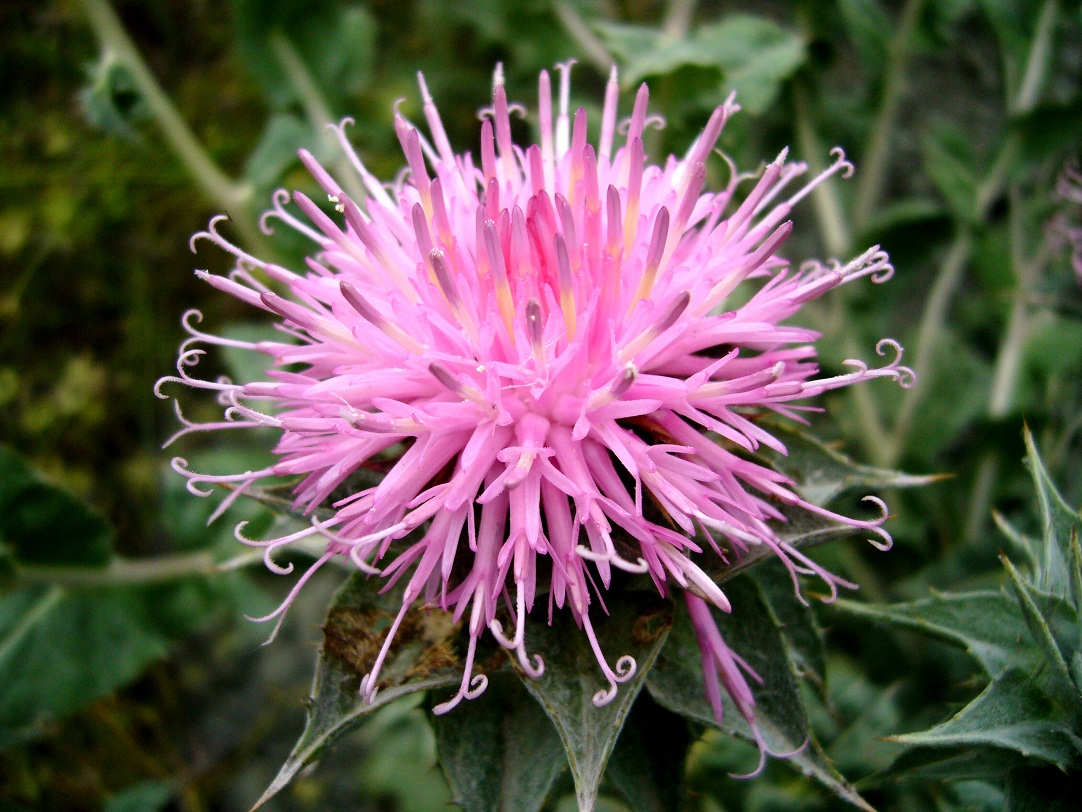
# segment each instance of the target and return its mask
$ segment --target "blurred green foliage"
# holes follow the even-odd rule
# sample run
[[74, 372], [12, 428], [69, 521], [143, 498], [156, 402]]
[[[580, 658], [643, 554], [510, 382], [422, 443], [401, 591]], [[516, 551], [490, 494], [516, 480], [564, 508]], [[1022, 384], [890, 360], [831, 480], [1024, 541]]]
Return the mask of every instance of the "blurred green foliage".
[[[223, 523], [204, 528], [210, 506], [187, 495], [158, 447], [176, 428], [174, 415], [150, 394], [154, 381], [173, 366], [183, 310], [197, 306], [211, 323], [250, 332], [249, 312], [195, 280], [192, 268], [227, 269], [229, 257], [203, 244], [188, 254], [187, 238], [223, 209], [233, 217], [236, 237], [293, 260], [301, 246], [258, 233], [258, 215], [277, 186], [314, 190], [294, 155], [304, 145], [333, 166], [339, 158], [323, 127], [349, 114], [352, 141], [377, 177], [392, 178], [402, 163], [392, 124], [395, 102], [414, 120], [421, 115], [414, 74], [423, 70], [456, 148], [472, 148], [495, 62], [504, 62], [510, 97], [531, 102], [539, 69], [576, 56], [575, 101], [596, 109], [610, 58], [628, 85], [645, 79], [668, 126], [648, 132], [653, 156], [683, 151], [718, 101], [733, 88], [747, 110], [726, 129], [721, 145], [743, 169], [753, 169], [788, 145], [815, 169], [839, 143], [857, 164], [857, 174], [804, 202], [790, 248], [793, 257], [849, 255], [877, 242], [890, 251], [898, 273], [886, 287], [855, 286], [801, 316], [825, 334], [819, 348], [828, 369], [868, 353], [882, 334], [901, 340], [921, 382], [902, 395], [885, 387], [832, 395], [814, 429], [871, 464], [952, 476], [949, 481], [890, 496], [896, 549], [886, 556], [851, 544], [822, 548], [817, 560], [862, 585], [861, 600], [914, 607], [934, 588], [1021, 601], [1027, 587], [1000, 594], [1000, 550], [1013, 544], [992, 525], [996, 507], [1019, 539], [1043, 538], [1040, 512], [1023, 466], [1022, 421], [1071, 511], [1082, 501], [1082, 290], [1057, 223], [1079, 223], [1079, 206], [1056, 196], [1056, 181], [1082, 141], [1082, 13], [1077, 2], [1050, 0], [802, 0], [721, 4], [640, 0], [338, 1], [115, 0], [112, 5], [135, 48], [220, 177], [201, 172], [156, 125], [163, 120], [121, 51], [102, 50], [84, 0], [6, 0], [0, 11], [0, 401], [0, 492], [0, 807], [25, 810], [246, 809], [265, 790], [294, 745], [324, 607], [341, 576], [318, 577], [272, 647], [258, 648], [265, 630], [237, 618], [267, 612], [285, 585], [255, 570], [176, 578], [239, 555], [231, 524], [243, 518], [262, 530], [279, 520], [257, 503], [238, 504]], [[801, 666], [807, 721], [834, 766], [879, 810], [996, 810], [1042, 796], [1042, 810], [1056, 809], [1066, 778], [1036, 766], [1001, 780], [1013, 762], [993, 747], [978, 771], [911, 755], [882, 737], [930, 730], [981, 695], [985, 683], [964, 650], [908, 632], [885, 633], [856, 612], [819, 608], [816, 619], [789, 620], [778, 639]], [[439, 810], [451, 795], [433, 762], [462, 732], [431, 729], [417, 706], [389, 705], [266, 808]], [[843, 804], [778, 760], [753, 782], [728, 777], [749, 768], [747, 745], [699, 726], [688, 762], [663, 765], [685, 779], [685, 809], [835, 809]], [[202, 446], [193, 439], [183, 453], [206, 464], [267, 453], [249, 444]], [[632, 713], [671, 731], [672, 714], [642, 698]], [[614, 770], [601, 790], [617, 798], [642, 775]], [[548, 795], [550, 808], [567, 809], [575, 790], [564, 775]], [[752, 596], [783, 618], [764, 571]], [[624, 737], [614, 746], [628, 764], [649, 744]], [[1077, 680], [1072, 648], [1055, 637], [1070, 678]], [[189, 418], [212, 416], [212, 403], [191, 403]], [[658, 798], [679, 796], [657, 775]], [[225, 372], [240, 359], [207, 360]]]

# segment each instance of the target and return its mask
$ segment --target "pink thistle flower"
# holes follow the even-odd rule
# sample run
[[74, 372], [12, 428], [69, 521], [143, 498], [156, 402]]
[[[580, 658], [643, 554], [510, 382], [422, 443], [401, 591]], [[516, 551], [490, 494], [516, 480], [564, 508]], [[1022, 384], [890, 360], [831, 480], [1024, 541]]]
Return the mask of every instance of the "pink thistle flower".
[[[1082, 284], [1082, 228], [1077, 223], [1077, 217], [1071, 217], [1065, 205], [1051, 218], [1051, 237], [1058, 243], [1064, 243], [1071, 247], [1071, 261], [1078, 284]], [[1055, 198], [1062, 203], [1082, 205], [1082, 172], [1076, 164], [1068, 163], [1063, 169], [1057, 181], [1055, 192]]]
[[[269, 426], [279, 432], [276, 463], [262, 470], [215, 476], [192, 472], [181, 457], [172, 462], [196, 494], [215, 482], [235, 486], [221, 508], [265, 477], [298, 476], [296, 507], [311, 514], [356, 473], [376, 462], [390, 467], [380, 481], [333, 502], [333, 516], [286, 537], [242, 542], [260, 548], [271, 571], [289, 573], [273, 559], [278, 549], [310, 537], [325, 538], [325, 549], [269, 619], [281, 619], [305, 581], [331, 558], [344, 557], [388, 584], [407, 578], [401, 609], [361, 690], [370, 701], [399, 624], [418, 598], [468, 619], [469, 642], [460, 689], [436, 714], [484, 691], [487, 677], [472, 672], [477, 641], [487, 631], [534, 678], [545, 669], [539, 656], [530, 657], [523, 621], [539, 605], [570, 612], [589, 640], [605, 682], [592, 701], [603, 706], [636, 671], [634, 658], [621, 655], [612, 666], [592, 626], [615, 569], [648, 574], [662, 595], [681, 589], [700, 641], [709, 698], [720, 720], [723, 686], [758, 737], [747, 666], [724, 643], [706, 605], [731, 611], [724, 593], [700, 567], [705, 558], [766, 546], [793, 575], [814, 573], [833, 591], [848, 586], [780, 538], [770, 524], [784, 519], [777, 505], [793, 505], [871, 532], [882, 549], [891, 544], [882, 515], [868, 522], [839, 516], [804, 500], [785, 476], [746, 457], [761, 446], [786, 450], [755, 418], [766, 411], [799, 421], [800, 400], [879, 377], [911, 385], [898, 344], [885, 338], [876, 350], [892, 359], [879, 369], [851, 359], [847, 374], [820, 378], [812, 330], [784, 324], [804, 303], [859, 277], [881, 282], [893, 273], [886, 255], [875, 247], [847, 264], [808, 262], [796, 269], [777, 254], [792, 230], [789, 211], [818, 184], [852, 168], [838, 149], [828, 170], [789, 192], [807, 168], [781, 155], [756, 176], [735, 173], [721, 192], [704, 191], [706, 167], [725, 122], [738, 108], [731, 98], [717, 108], [685, 156], [654, 166], [643, 158], [648, 92], [642, 85], [618, 145], [616, 71], [606, 90], [599, 142], [588, 143], [585, 111], [568, 109], [570, 65], [561, 65], [555, 106], [548, 72], [539, 75], [539, 144], [521, 148], [511, 141], [510, 106], [498, 68], [491, 107], [482, 112], [480, 157], [454, 153], [423, 79], [419, 77], [428, 135], [398, 115], [395, 125], [409, 169], [392, 185], [380, 184], [361, 163], [339, 126], [337, 134], [369, 198], [354, 201], [310, 153], [300, 157], [338, 212], [330, 216], [300, 191], [291, 196], [306, 221], [286, 208], [290, 195], [280, 190], [264, 220], [278, 219], [315, 242], [317, 252], [300, 273], [260, 260], [225, 241], [214, 228], [198, 234], [237, 256], [237, 267], [228, 278], [198, 272], [211, 285], [277, 317], [288, 340], [250, 344], [197, 331], [198, 312], [184, 317], [191, 336], [180, 348], [176, 382], [217, 392], [226, 408], [223, 422], [185, 425], [181, 432]], [[244, 347], [271, 355], [276, 365], [265, 382], [202, 381], [189, 375], [205, 344]], [[745, 304], [727, 309], [728, 297], [739, 285], [755, 286]], [[503, 607], [515, 628], [506, 631], [496, 614]], [[740, 198], [736, 187], [749, 179], [753, 188]]]

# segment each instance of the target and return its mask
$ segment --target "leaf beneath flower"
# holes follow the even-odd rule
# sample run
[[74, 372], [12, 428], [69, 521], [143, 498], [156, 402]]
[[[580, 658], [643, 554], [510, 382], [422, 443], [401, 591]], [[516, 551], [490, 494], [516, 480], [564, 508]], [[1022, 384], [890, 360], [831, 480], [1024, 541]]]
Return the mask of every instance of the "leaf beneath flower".
[[531, 617], [526, 623], [526, 637], [530, 654], [540, 654], [545, 664], [545, 673], [536, 680], [523, 676], [523, 683], [544, 709], [555, 726], [563, 743], [575, 782], [580, 810], [587, 812], [593, 809], [603, 773], [626, 718], [672, 627], [673, 614], [671, 603], [648, 593], [613, 592], [605, 596], [607, 618], [596, 606], [591, 614], [600, 647], [611, 664], [624, 655], [634, 656], [637, 666], [634, 676], [620, 685], [614, 700], [601, 707], [594, 706], [591, 698], [606, 685], [586, 635], [577, 628], [568, 612], [558, 612], [550, 625]]
[[253, 808], [258, 809], [288, 784], [301, 769], [316, 760], [329, 745], [358, 726], [374, 711], [404, 696], [457, 683], [461, 677], [461, 666], [453, 645], [456, 627], [444, 612], [425, 613], [417, 609], [408, 612], [399, 628], [389, 655], [380, 673], [379, 691], [371, 705], [359, 696], [360, 679], [371, 669], [401, 603], [402, 588], [378, 593], [379, 584], [356, 572], [344, 583], [333, 599], [323, 626], [324, 640], [318, 657], [304, 731], [275, 778]]
[[[773, 523], [778, 540], [798, 549], [817, 546], [868, 532], [842, 522], [830, 519], [797, 506], [789, 505], [777, 505], [778, 509], [785, 515], [786, 521]], [[705, 572], [717, 583], [724, 583], [753, 568], [766, 562], [778, 560], [776, 553], [767, 545], [757, 545], [728, 561], [712, 555], [706, 558], [700, 563]]]
[[536, 812], [542, 807], [554, 782], [568, 764], [559, 736], [546, 714], [517, 679], [508, 674], [495, 674], [484, 693], [476, 699], [462, 703], [449, 713], [432, 717], [440, 763], [454, 792], [454, 802], [469, 812], [501, 812], [505, 810]]
[[770, 430], [786, 447], [788, 453], [783, 455], [772, 452], [767, 456], [773, 466], [797, 483], [797, 489], [804, 498], [815, 505], [824, 506], [844, 493], [858, 490], [865, 492], [888, 488], [921, 487], [943, 479], [941, 475], [916, 475], [859, 464], [811, 435], [787, 425], [771, 421]]
[[808, 678], [811, 684], [821, 696], [825, 696], [826, 678], [826, 659], [821, 632], [813, 612], [800, 600], [795, 591], [789, 574], [780, 561], [765, 562], [754, 570], [753, 576], [762, 591], [763, 596], [778, 624], [786, 648], [799, 676]]
[[[759, 588], [750, 578], [731, 580], [724, 589], [733, 607], [730, 615], [711, 609], [726, 644], [747, 662], [763, 680], [761, 684], [749, 678], [756, 705], [755, 710], [758, 727], [769, 750], [775, 754], [794, 753], [786, 760], [854, 806], [867, 810], [872, 809], [831, 765], [812, 735], [782, 633], [766, 604]], [[697, 722], [723, 730], [750, 742], [754, 742], [752, 731], [725, 692], [723, 718], [720, 726], [706, 698], [700, 652], [687, 610], [681, 607], [667, 645], [647, 681], [651, 695], [662, 705]]]
[[656, 703], [646, 691], [639, 695], [626, 722], [609, 761], [606, 776], [607, 780], [620, 791], [632, 812], [674, 812], [682, 808], [684, 765], [692, 741], [686, 720]]

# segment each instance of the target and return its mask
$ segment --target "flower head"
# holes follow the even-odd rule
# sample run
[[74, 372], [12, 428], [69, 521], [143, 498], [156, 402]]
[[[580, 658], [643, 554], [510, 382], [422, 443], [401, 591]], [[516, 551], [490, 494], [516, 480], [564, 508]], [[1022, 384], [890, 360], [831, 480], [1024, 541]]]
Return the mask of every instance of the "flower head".
[[1074, 206], [1082, 205], [1082, 172], [1076, 163], [1068, 163], [1063, 169], [1057, 181], [1055, 192], [1055, 198], [1064, 205], [1053, 215], [1050, 222], [1052, 238], [1058, 243], [1062, 242], [1071, 247], [1071, 261], [1078, 283], [1082, 285], [1082, 226], [1078, 225], [1077, 210]]
[[[510, 105], [497, 70], [492, 107], [483, 111], [479, 157], [454, 153], [422, 77], [427, 136], [399, 115], [395, 123], [409, 171], [388, 187], [370, 175], [339, 128], [337, 133], [368, 199], [356, 199], [306, 151], [300, 157], [335, 209], [332, 215], [304, 194], [278, 195], [267, 219], [278, 219], [312, 240], [315, 252], [301, 273], [262, 261], [225, 242], [212, 227], [201, 235], [237, 255], [237, 267], [229, 278], [200, 273], [211, 285], [275, 316], [287, 340], [250, 344], [200, 333], [191, 314], [174, 381], [217, 391], [227, 406], [225, 421], [181, 430], [271, 427], [279, 433], [276, 463], [262, 470], [215, 477], [191, 472], [182, 458], [173, 463], [199, 494], [208, 483], [232, 483], [228, 502], [263, 478], [296, 475], [296, 507], [311, 513], [331, 500], [332, 516], [288, 537], [243, 542], [264, 548], [267, 567], [282, 573], [274, 552], [304, 537], [324, 537], [325, 550], [271, 617], [279, 620], [309, 574], [337, 555], [389, 583], [406, 578], [402, 607], [361, 690], [371, 700], [397, 625], [418, 598], [468, 619], [469, 642], [461, 688], [438, 714], [485, 689], [485, 676], [473, 674], [474, 646], [487, 630], [535, 678], [545, 666], [524, 637], [525, 616], [536, 609], [570, 611], [589, 639], [605, 682], [593, 702], [608, 703], [637, 667], [627, 655], [610, 664], [591, 626], [616, 569], [649, 574], [660, 593], [682, 590], [700, 639], [709, 697], [720, 717], [720, 681], [755, 730], [747, 666], [724, 645], [706, 604], [729, 611], [726, 595], [702, 570], [703, 560], [766, 546], [793, 574], [814, 572], [831, 586], [846, 585], [779, 538], [771, 523], [783, 519], [778, 505], [796, 505], [870, 531], [883, 548], [891, 542], [879, 519], [864, 521], [839, 517], [803, 500], [785, 476], [749, 457], [760, 446], [785, 451], [758, 418], [769, 413], [796, 420], [805, 400], [822, 392], [881, 377], [909, 384], [898, 345], [886, 339], [876, 349], [894, 358], [878, 370], [853, 360], [846, 375], [820, 377], [812, 331], [785, 323], [803, 304], [856, 277], [883, 281], [892, 271], [885, 254], [874, 248], [847, 264], [806, 263], [796, 270], [777, 253], [791, 232], [790, 211], [817, 183], [851, 168], [839, 151], [830, 169], [802, 186], [794, 183], [807, 169], [782, 155], [755, 176], [735, 173], [721, 192], [705, 191], [706, 168], [726, 120], [738, 109], [731, 98], [717, 108], [685, 156], [654, 166], [643, 157], [648, 91], [640, 87], [629, 119], [618, 129], [616, 71], [607, 86], [598, 144], [589, 143], [585, 110], [569, 111], [569, 65], [562, 65], [556, 105], [548, 72], [539, 76], [538, 143], [522, 149], [511, 141]], [[202, 381], [188, 374], [204, 343], [246, 347], [271, 355], [275, 365], [265, 382]], [[741, 285], [749, 291], [735, 307], [729, 297]], [[357, 474], [377, 469], [386, 473], [365, 482]], [[512, 619], [509, 631], [496, 616], [501, 608]]]

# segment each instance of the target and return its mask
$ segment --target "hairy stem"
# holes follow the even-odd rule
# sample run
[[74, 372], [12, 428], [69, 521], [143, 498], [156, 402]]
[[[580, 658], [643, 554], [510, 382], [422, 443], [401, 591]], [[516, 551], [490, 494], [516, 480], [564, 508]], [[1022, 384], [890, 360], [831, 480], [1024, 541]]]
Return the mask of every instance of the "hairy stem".
[[328, 145], [337, 157], [335, 164], [336, 177], [352, 200], [359, 205], [365, 200], [366, 193], [356, 173], [336, 141], [329, 128], [337, 123], [323, 94], [300, 54], [291, 41], [281, 30], [276, 30], [268, 37], [271, 49], [288, 80], [295, 90], [311, 126]]
[[[971, 256], [973, 239], [973, 224], [959, 223], [953, 240], [946, 254], [925, 305], [917, 335], [912, 368], [919, 382], [929, 372], [935, 343], [945, 322], [953, 296], [961, 280], [962, 273]], [[1012, 133], [1005, 141], [994, 164], [976, 191], [973, 220], [977, 225], [984, 222], [993, 203], [1002, 193], [1008, 170], [1017, 152], [1018, 142]], [[879, 464], [889, 468], [896, 465], [905, 447], [912, 421], [925, 389], [919, 384], [904, 391], [890, 441], [881, 446], [881, 456], [876, 459]]]
[[562, 0], [554, 4], [554, 8], [561, 23], [570, 36], [582, 50], [583, 55], [603, 74], [607, 74], [613, 65], [614, 60], [604, 45], [571, 3]]
[[[936, 345], [947, 316], [953, 296], [959, 285], [972, 251], [973, 237], [970, 227], [962, 225], [958, 228], [933, 284], [924, 308], [915, 342], [916, 346], [911, 366], [918, 382], [926, 381]], [[902, 401], [889, 441], [876, 445], [876, 463], [885, 467], [895, 466], [905, 446], [911, 424], [920, 401], [920, 394], [926, 387], [919, 384], [903, 392]]]
[[1011, 109], [1012, 113], [1023, 114], [1032, 110], [1036, 103], [1045, 80], [1051, 60], [1051, 46], [1059, 11], [1059, 0], [1046, 0], [1041, 10], [1033, 40], [1019, 89]]
[[[263, 550], [247, 550], [224, 561], [218, 561], [210, 551], [177, 554], [148, 559], [135, 560], [115, 558], [105, 567], [74, 567], [18, 564], [11, 580], [22, 585], [50, 585], [73, 588], [161, 583], [191, 576], [224, 572], [262, 563], [264, 559]], [[319, 536], [292, 543], [289, 550], [316, 558], [326, 552], [326, 544]], [[336, 557], [330, 560], [348, 571], [354, 570], [348, 557]]]
[[129, 69], [142, 97], [158, 122], [167, 141], [201, 188], [213, 201], [224, 208], [235, 207], [244, 203], [249, 193], [246, 187], [233, 183], [213, 161], [196, 139], [154, 77], [108, 2], [104, 0], [82, 0], [87, 16], [97, 35], [103, 49], [112, 54]]
[[113, 559], [108, 565], [99, 568], [26, 565], [18, 566], [15, 577], [18, 582], [25, 584], [48, 584], [60, 587], [92, 587], [159, 583], [178, 579], [197, 574], [206, 574], [216, 570], [216, 563], [212, 554], [206, 551], [141, 560]]
[[862, 167], [861, 180], [857, 190], [853, 218], [858, 231], [865, 226], [880, 201], [886, 181], [892, 134], [904, 85], [904, 78], [915, 30], [926, 0], [907, 0], [902, 12], [897, 30], [891, 38], [881, 103], [861, 160]]
[[[1009, 221], [1012, 263], [1016, 276], [1016, 287], [1004, 337], [997, 354], [988, 404], [988, 417], [994, 421], [1004, 419], [1009, 413], [1014, 399], [1021, 367], [1022, 354], [1031, 329], [1029, 306], [1035, 284], [1041, 272], [1051, 257], [1051, 248], [1047, 240], [1043, 241], [1033, 257], [1025, 258], [1025, 224], [1023, 220], [1021, 194], [1016, 184], [1012, 184], [1010, 191], [1010, 204]], [[980, 460], [971, 495], [963, 537], [965, 541], [975, 541], [983, 529], [990, 512], [995, 480], [998, 473], [998, 461], [993, 451], [987, 450]]]
[[166, 141], [202, 192], [215, 206], [231, 214], [234, 224], [245, 242], [252, 248], [261, 248], [264, 242], [256, 225], [244, 211], [252, 196], [250, 185], [233, 181], [216, 164], [193, 134], [153, 75], [107, 0], [81, 0], [88, 19], [95, 32], [104, 51], [112, 55], [130, 71], [140, 94], [156, 121]]
[[661, 29], [662, 37], [666, 39], [677, 40], [684, 38], [690, 29], [691, 24], [698, 0], [669, 0]]
[[[1015, 160], [1020, 146], [1017, 134], [1012, 131], [1006, 137], [994, 163], [977, 190], [971, 224], [961, 222], [927, 301], [918, 334], [913, 369], [918, 379], [928, 370], [931, 358], [931, 349], [947, 316], [950, 302], [972, 249], [972, 226], [983, 224], [993, 203], [1002, 194], [1009, 170]], [[1058, 11], [1058, 0], [1047, 0], [1041, 14], [1027, 61], [1018, 95], [1006, 103], [1010, 110], [1029, 110], [1036, 103], [1050, 55], [1052, 36]], [[912, 420], [921, 397], [922, 387], [918, 385], [906, 391], [895, 425], [891, 441], [884, 445], [880, 464], [890, 467], [897, 463], [905, 444]], [[1003, 357], [1001, 350], [1001, 364], [998, 360], [996, 377], [1000, 382], [994, 385], [992, 396], [997, 403], [1009, 394], [1013, 386], [1010, 357]], [[982, 477], [994, 476], [994, 472], [978, 473], [978, 488]], [[1022, 330], [1023, 313], [1018, 316], [1018, 331]]]
[[[819, 184], [811, 194], [823, 243], [829, 255], [840, 258], [846, 255], [851, 248], [852, 238], [834, 181]], [[812, 177], [818, 174], [826, 168], [822, 157], [826, 152], [812, 121], [808, 89], [802, 82], [794, 85], [794, 101], [797, 135], [802, 160], [807, 161]]]

